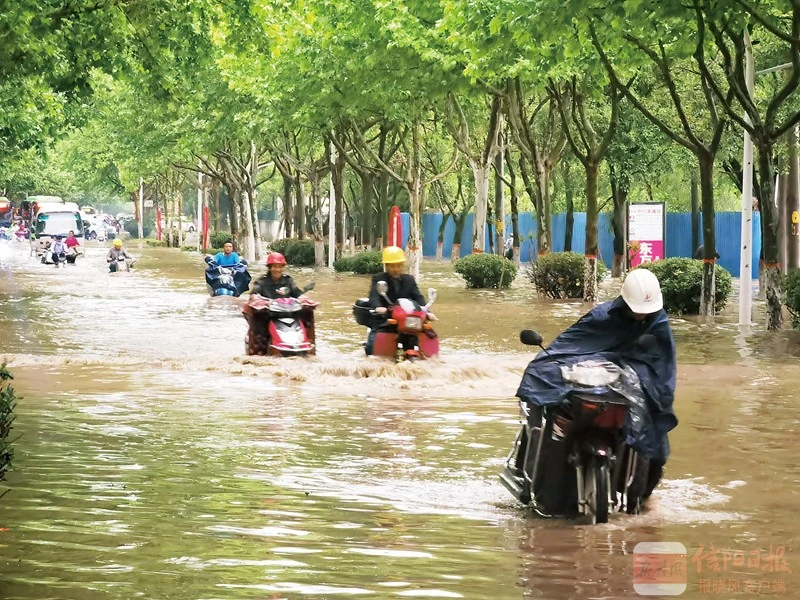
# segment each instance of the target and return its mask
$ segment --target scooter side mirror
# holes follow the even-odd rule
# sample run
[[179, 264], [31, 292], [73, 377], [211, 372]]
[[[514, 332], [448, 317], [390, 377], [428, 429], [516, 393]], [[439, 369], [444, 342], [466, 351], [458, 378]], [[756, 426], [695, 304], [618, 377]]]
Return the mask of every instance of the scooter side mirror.
[[387, 282], [382, 280], [382, 281], [377, 282], [377, 283], [376, 287], [378, 294], [383, 295], [387, 293], [388, 291], [388, 286]]
[[429, 307], [434, 304], [438, 295], [437, 290], [434, 288], [428, 288], [428, 302], [427, 306]]
[[306, 284], [303, 289], [304, 290], [301, 291], [306, 292], [313, 290], [315, 286], [315, 283], [313, 282], [309, 282], [311, 283]]
[[520, 333], [520, 340], [522, 344], [533, 346], [541, 346], [543, 341], [542, 336], [537, 332], [533, 330], [522, 330]]

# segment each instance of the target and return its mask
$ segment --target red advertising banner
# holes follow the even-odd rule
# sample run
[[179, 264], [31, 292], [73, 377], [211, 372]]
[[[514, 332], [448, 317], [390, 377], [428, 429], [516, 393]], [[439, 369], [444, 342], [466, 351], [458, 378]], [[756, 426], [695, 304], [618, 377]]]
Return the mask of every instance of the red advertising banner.
[[395, 205], [391, 209], [389, 217], [388, 238], [388, 244], [386, 245], [393, 246], [402, 247], [402, 224], [401, 215], [399, 207]]
[[665, 224], [666, 220], [665, 203], [629, 203], [628, 208], [628, 256], [629, 268], [634, 268], [644, 263], [657, 261], [665, 258]]

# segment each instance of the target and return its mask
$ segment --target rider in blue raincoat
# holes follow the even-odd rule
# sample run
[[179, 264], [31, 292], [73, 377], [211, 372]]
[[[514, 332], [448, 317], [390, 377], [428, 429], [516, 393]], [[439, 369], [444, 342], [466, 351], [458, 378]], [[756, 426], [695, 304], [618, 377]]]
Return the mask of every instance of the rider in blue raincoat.
[[[678, 424], [672, 408], [676, 382], [676, 360], [675, 343], [663, 305], [662, 293], [657, 279], [653, 273], [645, 269], [636, 269], [628, 274], [623, 284], [621, 296], [612, 301], [598, 305], [555, 339], [546, 352], [541, 352], [527, 367], [517, 393], [518, 397], [538, 406], [558, 404], [565, 399], [572, 386], [562, 378], [561, 368], [590, 359], [607, 360], [620, 365], [629, 365], [635, 370], [646, 397], [646, 404], [649, 415], [648, 426], [631, 445], [655, 465], [663, 466], [669, 454], [668, 432]], [[654, 342], [645, 346], [638, 343], [645, 333], [654, 337]]]

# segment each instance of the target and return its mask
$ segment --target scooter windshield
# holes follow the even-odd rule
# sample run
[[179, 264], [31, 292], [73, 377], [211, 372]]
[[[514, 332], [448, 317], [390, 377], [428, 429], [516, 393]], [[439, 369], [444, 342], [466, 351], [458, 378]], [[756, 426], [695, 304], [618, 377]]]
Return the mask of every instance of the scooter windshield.
[[409, 299], [405, 298], [399, 298], [397, 304], [407, 313], [415, 312], [419, 310], [419, 306], [413, 301]]

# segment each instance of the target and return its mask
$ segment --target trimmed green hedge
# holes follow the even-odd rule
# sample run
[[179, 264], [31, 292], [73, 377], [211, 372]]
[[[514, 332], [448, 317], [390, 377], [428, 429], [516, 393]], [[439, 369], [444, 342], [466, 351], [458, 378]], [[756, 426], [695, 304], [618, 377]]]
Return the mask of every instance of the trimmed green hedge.
[[9, 468], [13, 455], [12, 449], [8, 439], [14, 419], [14, 409], [19, 398], [17, 397], [14, 389], [9, 382], [13, 377], [6, 367], [5, 362], [0, 365], [0, 482], [5, 478], [5, 474]]
[[[275, 241], [270, 244], [270, 250], [283, 254], [288, 264], [299, 266], [313, 266], [315, 263], [315, 244], [314, 240], [306, 239], [301, 240], [289, 238], [279, 240]], [[326, 247], [326, 257], [327, 255], [327, 245]]]
[[226, 242], [231, 241], [232, 243], [233, 239], [230, 233], [231, 232], [220, 231], [214, 232], [209, 235], [209, 243], [212, 248], [222, 248]]
[[784, 281], [785, 298], [784, 302], [791, 315], [793, 328], [800, 329], [800, 269], [794, 269], [785, 276]]
[[507, 288], [515, 278], [518, 268], [514, 262], [503, 257], [494, 254], [476, 253], [459, 259], [454, 263], [455, 271], [461, 275], [465, 280], [468, 288]]
[[373, 274], [382, 272], [383, 270], [381, 251], [364, 251], [351, 256], [344, 256], [334, 261], [333, 266], [335, 271], [340, 272], [353, 272], [359, 274]]
[[[572, 252], [559, 252], [557, 253], [549, 253], [538, 257], [536, 261], [529, 264], [525, 272], [528, 278], [535, 286], [539, 294], [555, 299], [576, 298], [582, 298], [584, 294], [584, 268], [585, 258], [583, 254]], [[607, 268], [602, 262], [597, 261], [597, 281], [600, 282], [607, 272]]]
[[[655, 274], [660, 283], [664, 301], [664, 307], [667, 312], [677, 314], [699, 314], [702, 290], [703, 261], [687, 258], [668, 258], [654, 262], [642, 264], [639, 268], [646, 268]], [[728, 271], [719, 265], [715, 265], [715, 302], [716, 310], [721, 310], [725, 305], [732, 289], [732, 276]]]

